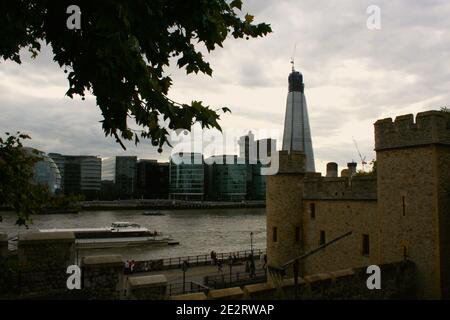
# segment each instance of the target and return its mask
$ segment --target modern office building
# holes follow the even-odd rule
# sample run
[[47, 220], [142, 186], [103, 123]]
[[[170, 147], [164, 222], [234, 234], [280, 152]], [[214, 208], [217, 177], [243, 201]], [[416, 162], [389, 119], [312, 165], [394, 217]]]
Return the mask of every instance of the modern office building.
[[241, 201], [246, 199], [247, 191], [247, 181], [246, 177], [247, 173], [247, 164], [239, 163], [237, 155], [225, 155], [221, 156], [213, 156], [207, 159], [208, 166], [207, 167], [206, 181], [207, 196], [208, 200], [229, 201]]
[[65, 159], [63, 155], [54, 153], [49, 153], [48, 155], [54, 162], [57, 166], [61, 177], [61, 192], [64, 192], [64, 175], [65, 165], [64, 167]]
[[294, 151], [299, 151], [305, 153], [306, 157], [306, 168], [307, 172], [315, 172], [315, 166], [314, 157], [308, 113], [304, 90], [303, 75], [293, 68], [288, 80], [289, 80], [289, 90], [287, 99], [282, 150], [290, 153]]
[[24, 148], [25, 152], [32, 154], [33, 153], [42, 159], [34, 164], [33, 171], [33, 179], [32, 179], [34, 183], [46, 186], [50, 192], [50, 193], [55, 194], [61, 192], [61, 176], [58, 167], [55, 163], [52, 158], [51, 158], [43, 152], [36, 150], [32, 148]]
[[98, 198], [101, 187], [101, 165], [102, 167], [101, 159], [95, 156], [71, 155], [63, 155], [55, 153], [48, 154], [57, 165], [61, 173], [62, 183], [62, 189], [65, 194], [84, 195], [87, 200], [96, 199]]
[[126, 199], [135, 198], [137, 191], [137, 156], [117, 156], [115, 157], [106, 158], [102, 160], [102, 173], [101, 177], [102, 181], [108, 181], [113, 182], [119, 199]]
[[272, 153], [276, 152], [276, 140], [271, 138], [255, 140], [252, 132], [245, 136], [239, 138], [239, 155], [243, 158], [246, 165], [246, 186], [247, 194], [246, 199], [251, 200], [264, 200], [266, 191], [266, 176], [261, 175], [261, 167], [269, 165], [267, 158], [271, 156]]
[[258, 153], [257, 146], [256, 142], [254, 138], [254, 135], [251, 131], [245, 136], [240, 137], [238, 141], [239, 149], [239, 157], [240, 159], [244, 159], [247, 164], [251, 163], [252, 164], [256, 164], [257, 162]]
[[178, 153], [171, 156], [170, 160], [169, 175], [169, 196], [171, 199], [190, 200], [203, 200], [205, 196], [205, 165], [203, 159], [203, 155], [199, 153]]
[[167, 199], [169, 194], [169, 163], [160, 163], [156, 160], [152, 160], [140, 159], [137, 164], [137, 197], [147, 199]]

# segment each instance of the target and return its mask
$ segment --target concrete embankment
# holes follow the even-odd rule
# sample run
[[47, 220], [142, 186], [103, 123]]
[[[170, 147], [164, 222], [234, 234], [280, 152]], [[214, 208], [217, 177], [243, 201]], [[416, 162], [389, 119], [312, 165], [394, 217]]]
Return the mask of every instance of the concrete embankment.
[[134, 210], [139, 209], [162, 210], [201, 209], [221, 209], [244, 208], [265, 208], [265, 201], [226, 202], [191, 201], [168, 200], [122, 200], [118, 201], [97, 201], [81, 202], [81, 210], [87, 211], [102, 210]]

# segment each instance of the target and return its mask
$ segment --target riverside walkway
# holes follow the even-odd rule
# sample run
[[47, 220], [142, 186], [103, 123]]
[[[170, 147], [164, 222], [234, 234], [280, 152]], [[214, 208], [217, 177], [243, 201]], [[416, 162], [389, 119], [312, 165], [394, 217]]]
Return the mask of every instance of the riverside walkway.
[[[266, 277], [266, 272], [263, 266], [263, 261], [260, 257], [265, 254], [265, 250], [254, 250], [255, 273], [252, 276], [246, 269], [246, 261], [248, 261], [248, 255], [251, 251], [243, 251], [239, 252], [240, 259], [230, 266], [227, 259], [229, 253], [218, 254], [219, 260], [222, 255], [224, 258], [221, 272], [217, 265], [212, 264], [210, 257], [205, 263], [203, 259], [198, 260], [196, 256], [175, 258], [171, 258], [170, 262], [177, 262], [171, 265], [167, 265], [156, 270], [146, 271], [144, 270], [137, 272], [125, 274], [126, 279], [134, 277], [149, 275], [164, 275], [168, 282], [168, 291], [169, 295], [207, 291], [210, 289], [225, 288], [233, 285], [237, 285], [261, 282], [265, 281]], [[183, 280], [183, 271], [181, 267], [182, 263], [189, 259], [191, 261], [184, 275], [184, 283]], [[231, 253], [231, 256], [236, 255], [236, 253]], [[177, 263], [181, 260], [181, 264]], [[206, 255], [201, 255], [200, 258]]]

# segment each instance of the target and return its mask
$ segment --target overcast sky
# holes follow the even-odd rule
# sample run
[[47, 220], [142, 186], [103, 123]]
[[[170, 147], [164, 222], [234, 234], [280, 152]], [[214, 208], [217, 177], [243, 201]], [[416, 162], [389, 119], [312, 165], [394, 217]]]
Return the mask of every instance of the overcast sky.
[[[319, 0], [244, 0], [244, 13], [248, 12], [256, 16], [256, 22], [269, 22], [274, 32], [266, 37], [247, 41], [228, 39], [225, 44], [207, 57], [214, 70], [213, 76], [186, 76], [184, 71], [171, 68], [168, 72], [175, 82], [169, 97], [181, 103], [200, 99], [209, 105], [229, 107], [233, 112], [221, 118], [224, 130], [254, 131], [261, 139], [269, 136], [280, 139], [277, 144], [280, 148], [287, 93], [287, 78], [291, 67], [289, 63], [296, 43], [296, 67], [304, 76], [317, 170], [325, 173], [326, 162], [337, 161], [341, 169], [351, 160], [360, 161], [352, 137], [357, 140], [362, 153], [370, 162], [374, 157], [373, 124], [377, 119], [439, 108], [449, 104], [450, 86], [449, 67], [450, 55], [450, 1], [441, 0], [407, 0], [387, 1], [343, 0], [339, 1]], [[65, 97], [68, 83], [62, 70], [52, 61], [51, 48], [46, 48], [36, 60], [30, 60], [28, 54], [23, 54], [23, 65], [1, 61], [0, 66], [0, 132], [18, 130], [30, 134], [33, 139], [31, 145], [43, 151], [67, 154], [89, 154], [103, 157], [115, 155], [136, 155], [141, 158], [152, 158], [167, 161], [170, 149], [159, 155], [149, 143], [142, 143], [137, 147], [130, 143], [125, 153], [112, 137], [105, 137], [100, 125], [101, 115], [93, 97], [84, 100]], [[369, 30], [366, 23], [369, 16], [366, 12], [369, 5], [378, 5], [381, 9], [381, 30]]]

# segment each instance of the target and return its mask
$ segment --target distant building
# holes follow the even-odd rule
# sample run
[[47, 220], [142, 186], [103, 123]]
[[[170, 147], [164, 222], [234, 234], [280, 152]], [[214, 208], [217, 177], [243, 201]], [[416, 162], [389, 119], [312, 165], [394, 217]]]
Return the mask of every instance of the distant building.
[[137, 190], [137, 156], [117, 156], [103, 159], [102, 164], [102, 181], [108, 181], [113, 182], [119, 199], [127, 199], [134, 198], [136, 194]]
[[64, 194], [84, 195], [87, 200], [98, 199], [101, 187], [101, 178], [102, 164], [101, 159], [95, 156], [73, 155], [63, 155], [55, 153], [50, 153], [49, 155], [57, 165], [61, 174], [62, 188]]
[[239, 142], [239, 150], [240, 158], [242, 158], [246, 165], [246, 186], [247, 194], [246, 199], [251, 200], [265, 200], [266, 188], [266, 176], [261, 175], [261, 167], [268, 165], [270, 155], [276, 151], [276, 139], [265, 139], [255, 140], [252, 131], [248, 135], [240, 137]]
[[169, 194], [169, 163], [158, 163], [157, 160], [143, 160], [138, 160], [137, 167], [137, 188], [138, 198], [153, 199], [167, 199]]
[[239, 158], [245, 160], [245, 163], [249, 164], [253, 164], [257, 162], [258, 153], [257, 146], [257, 145], [254, 138], [254, 135], [251, 131], [245, 136], [240, 137], [238, 142], [239, 148]]
[[289, 153], [297, 151], [306, 153], [306, 168], [307, 172], [315, 172], [315, 165], [312, 141], [306, 100], [304, 92], [304, 88], [303, 75], [293, 68], [288, 80], [289, 84], [289, 89], [286, 106], [283, 140], [282, 150]]
[[194, 200], [203, 200], [205, 195], [205, 165], [203, 159], [203, 155], [199, 153], [179, 153], [171, 156], [170, 160], [169, 179], [169, 196], [171, 199]]
[[230, 201], [241, 201], [246, 199], [247, 191], [247, 167], [248, 165], [238, 162], [238, 157], [235, 155], [224, 155], [222, 156], [213, 156], [207, 159], [208, 166], [207, 167], [207, 184], [206, 182], [207, 190], [207, 195], [209, 200]]
[[42, 160], [34, 164], [33, 171], [33, 181], [34, 183], [46, 186], [51, 194], [59, 193], [61, 189], [61, 177], [60, 172], [57, 166], [53, 160], [43, 152], [30, 148], [24, 148], [26, 152], [33, 153], [33, 149], [37, 152], [36, 156], [39, 156]]

